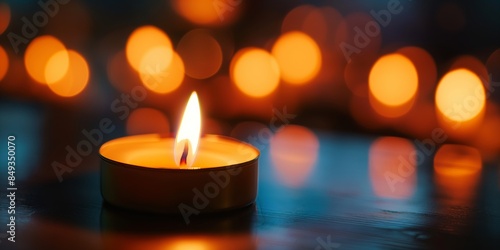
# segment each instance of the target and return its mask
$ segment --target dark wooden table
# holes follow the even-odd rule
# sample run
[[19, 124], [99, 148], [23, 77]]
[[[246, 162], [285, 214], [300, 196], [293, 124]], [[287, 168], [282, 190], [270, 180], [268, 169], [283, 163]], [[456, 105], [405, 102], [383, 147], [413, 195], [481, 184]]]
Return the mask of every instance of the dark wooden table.
[[400, 147], [396, 144], [385, 148], [374, 149], [375, 137], [324, 132], [315, 132], [320, 143], [315, 162], [313, 152], [293, 152], [293, 157], [275, 156], [282, 152], [272, 152], [268, 144], [261, 145], [258, 199], [254, 205], [227, 213], [192, 216], [190, 224], [186, 224], [180, 215], [158, 216], [125, 211], [104, 203], [100, 194], [98, 159], [94, 155], [79, 169], [88, 169], [68, 174], [61, 183], [53, 176], [42, 181], [21, 181], [17, 183], [16, 210], [16, 243], [9, 242], [5, 233], [8, 221], [6, 191], [2, 187], [1, 200], [1, 249], [421, 249], [425, 248], [446, 249], [494, 249], [500, 246], [500, 177], [497, 163], [482, 163], [482, 169], [473, 177], [463, 176], [457, 179], [446, 177], [448, 181], [443, 181], [434, 170], [432, 156], [416, 167], [414, 173], [395, 185], [395, 192], [387, 192], [386, 181], [375, 180], [374, 168], [381, 168], [380, 162], [389, 164], [397, 156], [390, 149]]

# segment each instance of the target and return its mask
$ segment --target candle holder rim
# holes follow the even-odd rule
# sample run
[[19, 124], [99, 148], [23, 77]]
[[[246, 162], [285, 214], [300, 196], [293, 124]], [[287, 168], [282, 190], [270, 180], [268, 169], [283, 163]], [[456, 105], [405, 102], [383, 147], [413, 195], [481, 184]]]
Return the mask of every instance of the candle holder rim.
[[157, 134], [151, 133], [149, 134], [143, 134], [120, 137], [110, 140], [101, 145], [99, 149], [99, 156], [102, 160], [112, 164], [116, 166], [134, 169], [140, 168], [142, 172], [143, 171], [179, 172], [200, 171], [226, 170], [235, 168], [244, 167], [247, 165], [251, 165], [256, 162], [257, 162], [260, 155], [260, 150], [254, 146], [246, 142], [241, 141], [231, 137], [221, 135], [209, 134], [202, 135], [201, 138], [206, 137], [222, 138], [223, 139], [244, 144], [252, 149], [256, 151], [256, 156], [250, 160], [235, 164], [226, 165], [210, 167], [198, 168], [151, 168], [151, 167], [135, 165], [122, 162], [111, 159], [101, 154], [101, 148], [106, 144], [115, 140], [128, 137], [142, 136], [153, 135], [157, 135], [161, 138], [171, 137], [167, 134]]

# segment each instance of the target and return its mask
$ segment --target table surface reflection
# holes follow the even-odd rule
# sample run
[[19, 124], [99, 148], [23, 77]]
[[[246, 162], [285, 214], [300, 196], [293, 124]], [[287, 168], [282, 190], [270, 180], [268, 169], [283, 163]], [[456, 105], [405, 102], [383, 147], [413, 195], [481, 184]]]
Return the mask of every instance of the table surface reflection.
[[[98, 167], [79, 167], [88, 170], [71, 172], [61, 183], [55, 178], [45, 178], [41, 181], [26, 181], [18, 183], [16, 211], [16, 244], [8, 242], [4, 230], [1, 234], [1, 249], [409, 249], [432, 248], [494, 248], [500, 245], [500, 179], [496, 163], [475, 162], [475, 155], [462, 148], [452, 148], [450, 153], [436, 153], [441, 159], [420, 154], [414, 142], [400, 138], [311, 131], [299, 126], [281, 137], [261, 146], [258, 198], [254, 205], [231, 212], [191, 216], [191, 223], [186, 224], [180, 215], [159, 216], [124, 211], [103, 202], [100, 192]], [[7, 221], [7, 200], [1, 198], [1, 217], [3, 226]], [[85, 161], [85, 164], [99, 164], [97, 159]], [[450, 171], [438, 171], [435, 162], [441, 166]], [[461, 172], [471, 166], [480, 168]], [[6, 195], [2, 188], [2, 198]]]

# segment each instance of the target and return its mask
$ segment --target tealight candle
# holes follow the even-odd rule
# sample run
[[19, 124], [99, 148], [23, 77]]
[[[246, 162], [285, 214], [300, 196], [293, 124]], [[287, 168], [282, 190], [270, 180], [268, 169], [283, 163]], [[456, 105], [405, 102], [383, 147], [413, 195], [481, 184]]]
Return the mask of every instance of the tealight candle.
[[166, 213], [179, 212], [186, 215], [226, 210], [242, 207], [254, 203], [257, 191], [258, 161], [259, 151], [253, 146], [231, 138], [215, 135], [207, 135], [200, 137], [201, 125], [200, 110], [197, 96], [194, 91], [187, 105], [176, 139], [162, 134], [149, 134], [124, 137], [112, 140], [103, 144], [100, 149], [101, 163], [101, 192], [104, 200], [113, 205], [133, 210], [158, 213]]

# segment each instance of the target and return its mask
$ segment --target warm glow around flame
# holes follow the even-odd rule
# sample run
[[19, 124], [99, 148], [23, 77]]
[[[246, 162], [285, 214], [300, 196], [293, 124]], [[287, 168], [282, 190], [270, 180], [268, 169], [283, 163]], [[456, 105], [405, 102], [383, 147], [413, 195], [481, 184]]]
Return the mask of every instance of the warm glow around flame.
[[193, 92], [190, 97], [183, 115], [179, 129], [175, 140], [174, 151], [174, 160], [178, 166], [187, 168], [191, 167], [195, 159], [199, 141], [201, 130], [201, 116], [200, 107], [197, 94]]

